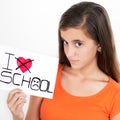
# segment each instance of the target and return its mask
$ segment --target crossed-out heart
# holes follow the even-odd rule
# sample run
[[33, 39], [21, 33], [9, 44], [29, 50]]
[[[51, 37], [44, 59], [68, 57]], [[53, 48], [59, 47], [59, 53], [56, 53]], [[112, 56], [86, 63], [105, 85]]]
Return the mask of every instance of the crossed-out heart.
[[25, 59], [22, 57], [18, 57], [17, 60], [18, 69], [19, 67], [20, 69], [23, 73], [30, 69], [32, 65], [32, 60], [28, 58], [29, 59]]

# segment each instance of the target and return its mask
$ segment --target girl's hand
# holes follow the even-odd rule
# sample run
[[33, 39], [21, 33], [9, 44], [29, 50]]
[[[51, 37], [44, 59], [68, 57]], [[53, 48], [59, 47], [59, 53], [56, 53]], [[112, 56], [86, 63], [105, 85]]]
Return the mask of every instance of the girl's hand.
[[21, 90], [17, 88], [18, 89], [15, 89], [9, 92], [7, 101], [8, 107], [11, 112], [13, 116], [13, 120], [24, 120], [24, 119], [25, 115], [24, 117], [23, 107], [26, 102], [26, 97], [25, 93], [21, 92], [23, 91]]

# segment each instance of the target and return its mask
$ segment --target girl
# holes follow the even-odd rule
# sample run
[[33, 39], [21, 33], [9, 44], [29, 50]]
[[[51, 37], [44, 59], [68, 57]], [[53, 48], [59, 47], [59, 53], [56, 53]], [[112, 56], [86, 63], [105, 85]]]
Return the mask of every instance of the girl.
[[[116, 58], [115, 46], [109, 18], [105, 8], [100, 5], [96, 3], [90, 2], [82, 2], [72, 6], [62, 15], [59, 26], [59, 61], [58, 72], [56, 80], [56, 84], [53, 99], [42, 98], [31, 96], [28, 111], [26, 116], [26, 120], [86, 120], [120, 120], [120, 85], [118, 84], [120, 75], [119, 73], [118, 62]], [[24, 114], [22, 108], [25, 102], [25, 94], [21, 92], [18, 88], [9, 93], [7, 102], [8, 106], [11, 111], [13, 115], [13, 120], [24, 120]]]

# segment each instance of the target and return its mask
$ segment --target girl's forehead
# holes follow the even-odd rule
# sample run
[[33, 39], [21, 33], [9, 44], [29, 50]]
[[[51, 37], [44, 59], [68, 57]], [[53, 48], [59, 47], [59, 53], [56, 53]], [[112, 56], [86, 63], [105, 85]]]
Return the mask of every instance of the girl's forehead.
[[87, 40], [92, 40], [92, 38], [88, 36], [88, 35], [85, 31], [85, 30], [73, 28], [71, 28], [64, 30], [60, 30], [61, 37], [65, 40], [73, 39], [74, 40], [82, 40], [80, 41]]

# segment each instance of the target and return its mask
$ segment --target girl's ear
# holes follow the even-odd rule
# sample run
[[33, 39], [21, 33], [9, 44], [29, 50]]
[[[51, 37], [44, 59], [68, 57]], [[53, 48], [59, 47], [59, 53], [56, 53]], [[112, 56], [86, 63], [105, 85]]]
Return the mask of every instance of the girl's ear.
[[98, 45], [98, 50], [97, 48], [98, 52], [101, 52], [101, 47], [99, 43]]

